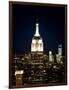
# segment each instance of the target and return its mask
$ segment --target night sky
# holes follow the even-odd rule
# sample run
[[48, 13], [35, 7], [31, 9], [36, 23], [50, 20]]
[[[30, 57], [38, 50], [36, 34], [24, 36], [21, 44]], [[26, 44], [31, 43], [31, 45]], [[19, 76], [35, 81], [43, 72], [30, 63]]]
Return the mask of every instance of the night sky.
[[48, 51], [51, 50], [52, 50], [53, 54], [56, 53], [57, 53], [58, 45], [61, 44], [62, 44], [63, 52], [64, 55], [65, 49], [64, 51], [65, 47], [64, 49], [65, 45], [65, 9], [64, 7], [60, 7], [46, 6], [47, 7], [43, 6], [39, 6], [25, 5], [14, 4], [13, 7], [13, 53], [16, 54], [14, 53], [18, 54], [22, 54], [27, 53], [31, 51], [31, 44], [32, 38], [35, 32], [36, 17], [38, 17], [39, 27], [39, 31], [44, 43], [44, 52], [48, 54]]

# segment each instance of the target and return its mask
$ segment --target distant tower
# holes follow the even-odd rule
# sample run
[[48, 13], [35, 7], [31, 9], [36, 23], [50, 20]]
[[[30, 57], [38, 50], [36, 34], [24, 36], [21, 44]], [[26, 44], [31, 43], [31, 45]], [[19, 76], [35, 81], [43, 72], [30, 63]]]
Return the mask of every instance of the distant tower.
[[62, 46], [61, 43], [58, 47], [58, 55], [62, 56]]
[[33, 38], [32, 39], [31, 48], [31, 52], [43, 52], [43, 42], [41, 37], [39, 33], [39, 25], [40, 24], [36, 23], [36, 31]]
[[53, 58], [52, 51], [49, 51], [49, 62], [53, 62], [54, 61]]
[[56, 54], [56, 57], [57, 63], [62, 63], [63, 62], [62, 59], [62, 45], [60, 45], [62, 44], [58, 45], [58, 54]]

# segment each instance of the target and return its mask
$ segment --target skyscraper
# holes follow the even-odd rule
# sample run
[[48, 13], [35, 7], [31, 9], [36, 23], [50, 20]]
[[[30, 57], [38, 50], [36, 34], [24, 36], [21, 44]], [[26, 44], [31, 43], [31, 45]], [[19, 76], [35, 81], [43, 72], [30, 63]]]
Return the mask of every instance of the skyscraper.
[[49, 62], [54, 62], [53, 55], [52, 56], [52, 51], [49, 51]]
[[58, 47], [58, 53], [61, 57], [62, 55], [62, 47], [61, 43]]
[[36, 31], [33, 38], [32, 39], [31, 48], [31, 52], [43, 52], [43, 42], [41, 37], [39, 33], [39, 25], [40, 24], [36, 23]]
[[62, 45], [60, 45], [62, 44], [58, 45], [58, 54], [56, 55], [56, 59], [58, 63], [60, 63], [62, 59]]

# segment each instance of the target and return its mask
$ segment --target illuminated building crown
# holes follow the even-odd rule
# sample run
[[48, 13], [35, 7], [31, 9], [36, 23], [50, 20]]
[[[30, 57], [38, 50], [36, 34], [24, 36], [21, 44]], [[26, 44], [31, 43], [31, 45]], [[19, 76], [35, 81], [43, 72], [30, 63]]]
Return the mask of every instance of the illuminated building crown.
[[43, 52], [43, 42], [41, 36], [40, 38], [39, 29], [39, 25], [40, 24], [36, 23], [36, 31], [33, 38], [32, 39], [31, 48], [31, 52]]

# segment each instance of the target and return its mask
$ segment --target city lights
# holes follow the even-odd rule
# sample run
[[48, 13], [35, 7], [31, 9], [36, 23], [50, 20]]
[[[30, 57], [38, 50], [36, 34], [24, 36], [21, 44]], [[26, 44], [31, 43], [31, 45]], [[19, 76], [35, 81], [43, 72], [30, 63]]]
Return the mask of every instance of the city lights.
[[[43, 40], [40, 35], [39, 32], [39, 25], [40, 24], [36, 23], [36, 31], [34, 37], [32, 38], [31, 47], [31, 53], [30, 51], [27, 55], [26, 52], [24, 55], [20, 56], [16, 56], [15, 54], [14, 59], [15, 62], [13, 62], [14, 66], [16, 66], [15, 70], [14, 71], [15, 77], [14, 75], [16, 83], [15, 85], [17, 86], [18, 85], [32, 84], [39, 83], [39, 84], [42, 83], [46, 84], [47, 83], [55, 83], [53, 82], [58, 83], [63, 82], [64, 78], [63, 80], [65, 74], [63, 74], [64, 72], [65, 71], [61, 69], [64, 68], [64, 59], [62, 55], [62, 45], [58, 45], [57, 52], [58, 50], [58, 53], [54, 55], [52, 51], [50, 49], [48, 56], [45, 52], [44, 54], [44, 49]], [[62, 75], [62, 79], [61, 77], [60, 75]]]

